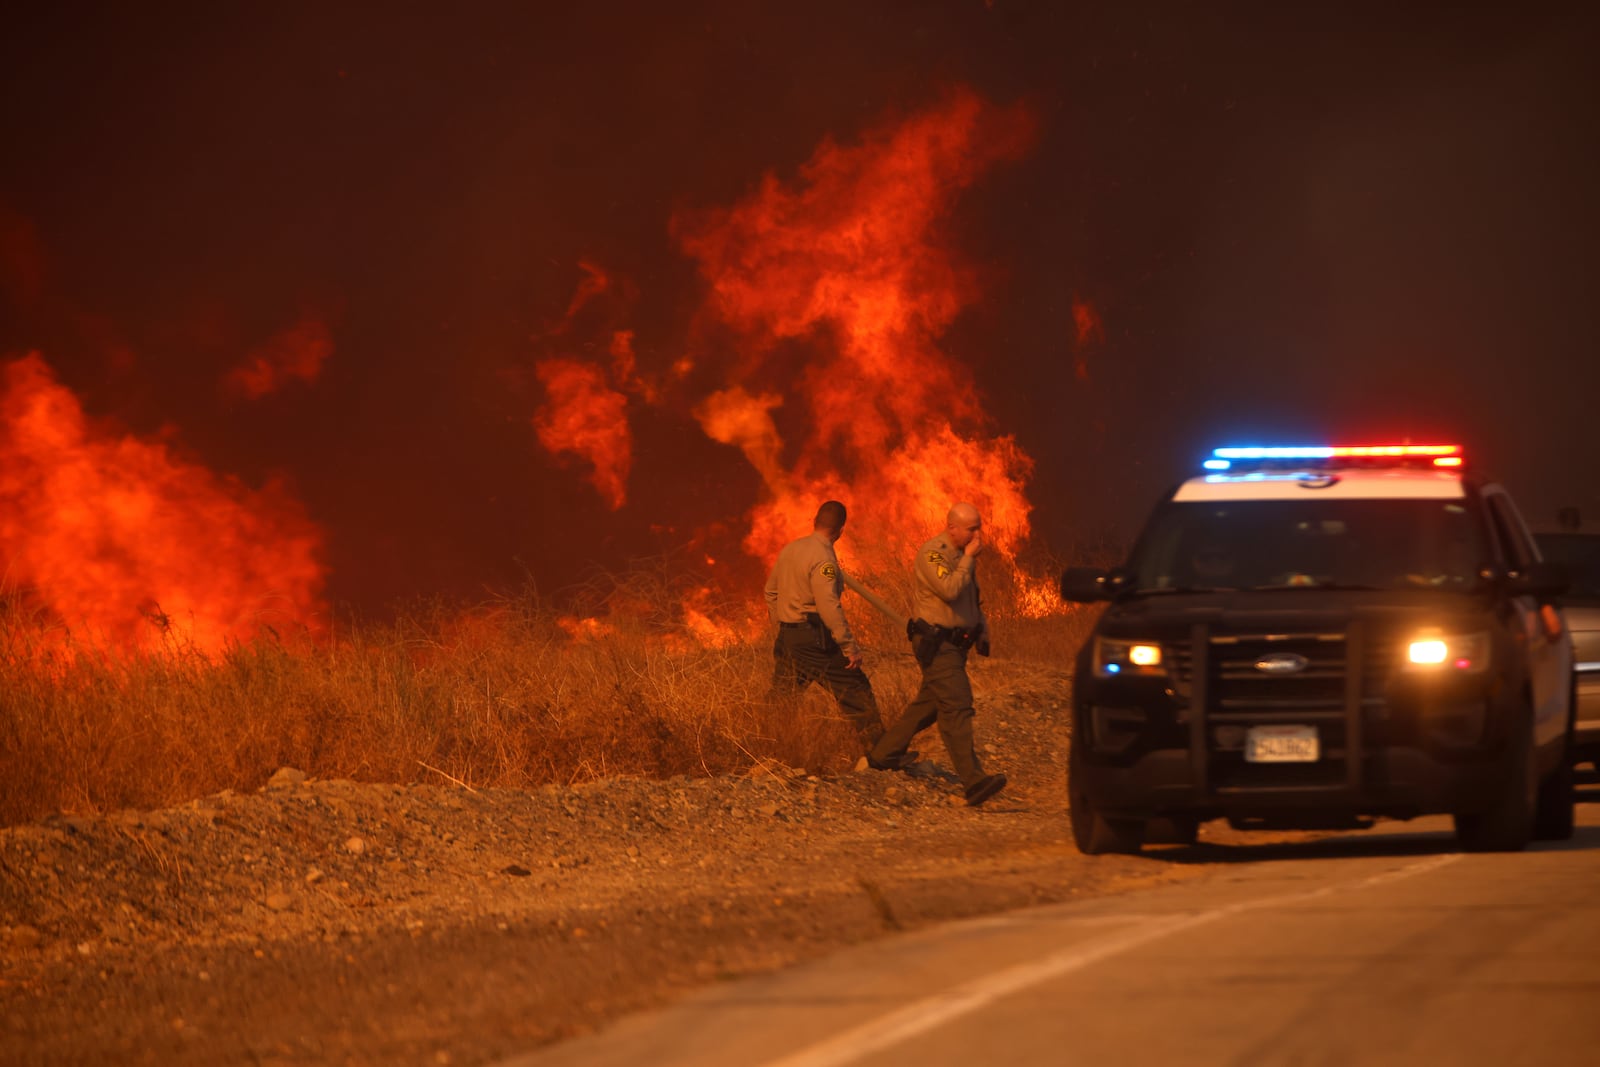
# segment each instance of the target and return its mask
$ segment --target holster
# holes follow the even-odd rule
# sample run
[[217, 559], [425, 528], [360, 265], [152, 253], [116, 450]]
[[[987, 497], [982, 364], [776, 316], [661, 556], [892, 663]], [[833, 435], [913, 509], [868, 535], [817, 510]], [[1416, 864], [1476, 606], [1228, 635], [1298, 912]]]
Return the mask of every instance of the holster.
[[947, 642], [961, 650], [970, 649], [980, 639], [977, 631], [945, 627], [919, 619], [910, 619], [907, 625], [907, 634], [912, 643], [914, 656], [922, 667], [927, 668], [931, 665], [941, 646]]
[[809, 612], [803, 615], [803, 619], [811, 628], [819, 648], [825, 651], [830, 651], [837, 647], [832, 635], [819, 613]]

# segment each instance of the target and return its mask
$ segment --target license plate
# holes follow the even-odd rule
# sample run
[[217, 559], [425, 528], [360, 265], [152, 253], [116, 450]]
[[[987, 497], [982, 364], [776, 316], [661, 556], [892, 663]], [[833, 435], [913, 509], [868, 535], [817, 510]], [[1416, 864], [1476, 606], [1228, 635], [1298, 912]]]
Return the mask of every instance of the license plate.
[[1251, 727], [1246, 736], [1245, 761], [1257, 763], [1314, 762], [1319, 759], [1319, 739], [1315, 726], [1273, 725]]

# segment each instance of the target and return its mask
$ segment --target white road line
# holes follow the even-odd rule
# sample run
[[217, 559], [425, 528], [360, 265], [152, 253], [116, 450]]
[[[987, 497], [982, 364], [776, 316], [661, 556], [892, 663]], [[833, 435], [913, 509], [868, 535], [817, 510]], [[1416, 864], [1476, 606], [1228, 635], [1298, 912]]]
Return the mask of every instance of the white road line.
[[937, 1027], [1029, 986], [1039, 984], [1181, 931], [1245, 912], [1288, 904], [1427, 873], [1462, 858], [1459, 853], [1434, 857], [1357, 881], [1227, 905], [1199, 913], [1181, 913], [1161, 919], [1144, 918], [1136, 929], [1121, 932], [977, 979], [876, 1018], [791, 1055], [767, 1062], [763, 1067], [838, 1067]]

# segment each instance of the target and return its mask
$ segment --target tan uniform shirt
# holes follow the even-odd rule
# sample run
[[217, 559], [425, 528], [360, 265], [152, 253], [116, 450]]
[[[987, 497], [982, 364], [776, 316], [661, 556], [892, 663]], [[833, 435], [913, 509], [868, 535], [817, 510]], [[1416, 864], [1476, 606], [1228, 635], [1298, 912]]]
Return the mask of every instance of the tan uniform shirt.
[[984, 622], [980, 599], [975, 560], [954, 547], [944, 532], [924, 544], [918, 552], [915, 567], [914, 607], [916, 616], [929, 623], [952, 628], [977, 630]]
[[771, 618], [776, 622], [800, 623], [808, 612], [819, 615], [843, 651], [848, 655], [859, 652], [840, 603], [843, 586], [836, 554], [830, 541], [821, 533], [814, 533], [786, 545], [780, 552], [766, 583], [765, 596]]

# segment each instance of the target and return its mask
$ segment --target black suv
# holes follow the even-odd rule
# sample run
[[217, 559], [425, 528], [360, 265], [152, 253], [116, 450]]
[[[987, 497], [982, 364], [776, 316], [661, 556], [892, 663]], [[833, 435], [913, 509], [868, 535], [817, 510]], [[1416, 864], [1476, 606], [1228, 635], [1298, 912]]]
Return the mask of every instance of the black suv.
[[1544, 561], [1508, 493], [1466, 467], [1454, 445], [1217, 449], [1201, 474], [1178, 485], [1156, 508], [1123, 567], [1069, 568], [1060, 581], [1065, 600], [1110, 602], [1078, 656], [1072, 704], [1069, 792], [1073, 837], [1083, 853], [1137, 852], [1153, 819], [1170, 841], [1193, 842], [1201, 822], [1222, 817], [1238, 828], [1337, 829], [1369, 826], [1375, 818], [1450, 813], [1464, 849], [1520, 851], [1532, 839], [1563, 839], [1573, 832], [1573, 649], [1557, 598], [1567, 586], [1564, 567]]

